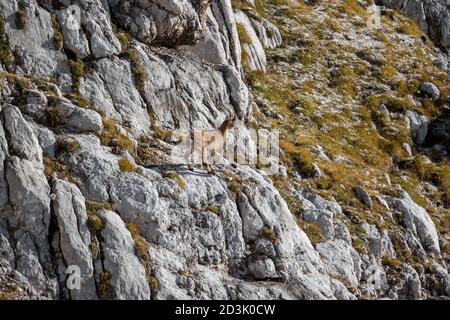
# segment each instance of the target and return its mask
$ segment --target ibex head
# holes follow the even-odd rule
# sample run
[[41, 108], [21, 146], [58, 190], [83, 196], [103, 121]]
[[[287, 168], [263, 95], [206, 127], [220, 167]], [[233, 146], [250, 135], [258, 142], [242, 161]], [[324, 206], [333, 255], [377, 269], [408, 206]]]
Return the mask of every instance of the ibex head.
[[237, 114], [233, 113], [229, 115], [228, 115], [218, 129], [224, 136], [226, 132], [229, 128], [233, 127], [236, 120], [236, 115]]

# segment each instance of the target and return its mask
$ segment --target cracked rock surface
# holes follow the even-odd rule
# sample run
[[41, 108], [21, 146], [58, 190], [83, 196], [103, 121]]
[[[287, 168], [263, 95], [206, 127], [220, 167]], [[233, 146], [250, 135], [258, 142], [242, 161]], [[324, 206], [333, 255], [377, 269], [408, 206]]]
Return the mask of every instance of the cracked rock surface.
[[[349, 88], [340, 87], [356, 70], [337, 77], [342, 61], [328, 59], [326, 69], [314, 70], [314, 61], [327, 58], [326, 52], [313, 59], [307, 45], [331, 40], [346, 43], [342, 47], [322, 46], [337, 53], [350, 42], [358, 48], [341, 54], [346, 57], [354, 54], [365, 63], [363, 70], [378, 70], [384, 59], [370, 52], [371, 41], [359, 40], [354, 27], [339, 27], [366, 13], [366, 1], [353, 1], [358, 10], [354, 15], [344, 15], [330, 27], [321, 25], [330, 19], [334, 1], [312, 5], [300, 0], [278, 7], [265, 1], [263, 6], [227, 0], [28, 0], [1, 0], [0, 11], [0, 299], [323, 299], [400, 299], [449, 298], [450, 292], [448, 268], [448, 205], [442, 180], [450, 175], [440, 166], [435, 176], [417, 181], [406, 177], [394, 189], [388, 177], [416, 165], [448, 164], [448, 127], [444, 110], [423, 114], [433, 102], [446, 111], [449, 78], [443, 70], [435, 84], [428, 81], [403, 101], [412, 108], [407, 110], [390, 98], [375, 112], [359, 117], [357, 106], [346, 112], [343, 108], [356, 101], [335, 98]], [[172, 161], [174, 152], [183, 141], [177, 133], [216, 129], [232, 115], [236, 119], [226, 139], [241, 139], [252, 146], [257, 144], [250, 129], [256, 127], [266, 132], [282, 127], [290, 138], [304, 138], [303, 142], [280, 141], [280, 171], [271, 176], [259, 165], [236, 164], [221, 158], [209, 172]], [[401, 157], [398, 145], [361, 151], [368, 174], [350, 186], [345, 179], [335, 179], [334, 164], [343, 178], [350, 173], [340, 168], [359, 165], [350, 155], [340, 154], [313, 142], [307, 157], [302, 150], [310, 134], [291, 121], [291, 114], [302, 120], [304, 129], [316, 126], [303, 112], [307, 109], [328, 136], [336, 139], [340, 135], [326, 130], [336, 119], [319, 108], [333, 106], [336, 112], [346, 113], [349, 121], [370, 123], [370, 130], [382, 129], [393, 140], [405, 137], [410, 157]], [[450, 47], [449, 8], [442, 0], [422, 1], [377, 1], [413, 18], [438, 47]], [[367, 143], [366, 131], [352, 136], [340, 150], [347, 151]], [[318, 84], [324, 75], [329, 88], [317, 88], [308, 80], [300, 65], [309, 65]], [[317, 103], [302, 96], [276, 96], [289, 88], [301, 94], [314, 91]], [[372, 160], [371, 155], [386, 149], [394, 153], [387, 162]], [[445, 52], [427, 47], [423, 55], [448, 60]], [[416, 41], [393, 28], [388, 36], [400, 34], [406, 46]], [[377, 91], [390, 90], [391, 85], [374, 83]], [[286, 85], [274, 70], [292, 78]], [[71, 285], [73, 271], [78, 277], [78, 286]], [[265, 81], [280, 81], [268, 89]], [[306, 37], [312, 34], [321, 36], [313, 41]], [[383, 173], [376, 165], [391, 168]], [[422, 153], [428, 159], [415, 161]]]

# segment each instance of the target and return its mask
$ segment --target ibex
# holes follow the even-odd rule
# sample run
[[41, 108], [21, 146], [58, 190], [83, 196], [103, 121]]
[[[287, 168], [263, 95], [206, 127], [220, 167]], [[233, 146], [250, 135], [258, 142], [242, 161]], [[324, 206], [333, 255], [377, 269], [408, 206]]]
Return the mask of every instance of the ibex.
[[[194, 153], [198, 151], [201, 155], [201, 166], [202, 170], [205, 166], [208, 173], [211, 173], [211, 169], [208, 157], [208, 152], [211, 151], [211, 156], [213, 159], [216, 155], [216, 150], [223, 147], [227, 131], [234, 126], [236, 120], [236, 116], [234, 113], [233, 115], [227, 116], [223, 123], [219, 127], [217, 130], [199, 130], [192, 133], [194, 144]], [[192, 164], [188, 165], [189, 170], [193, 171], [194, 169]]]

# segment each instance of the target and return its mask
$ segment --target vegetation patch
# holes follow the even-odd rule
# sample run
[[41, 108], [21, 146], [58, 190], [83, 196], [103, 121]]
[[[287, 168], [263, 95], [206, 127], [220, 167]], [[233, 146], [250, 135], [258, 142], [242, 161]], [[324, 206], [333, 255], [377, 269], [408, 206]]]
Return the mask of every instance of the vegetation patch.
[[103, 222], [101, 218], [95, 214], [91, 214], [89, 215], [88, 216], [88, 225], [90, 230], [95, 234], [99, 235], [101, 232], [103, 228]]
[[80, 81], [82, 77], [83, 77], [85, 72], [84, 69], [85, 68], [84, 63], [81, 59], [77, 58], [76, 59], [67, 61], [72, 75], [72, 92], [76, 94], [78, 93], [79, 94], [80, 85]]
[[274, 230], [271, 228], [267, 226], [264, 226], [261, 230], [261, 235], [266, 238], [270, 240], [273, 243], [275, 243], [277, 240], [278, 239]]
[[135, 84], [138, 90], [141, 94], [145, 91], [145, 87], [148, 80], [148, 75], [145, 70], [145, 69], [138, 52], [136, 48], [128, 48], [122, 55], [130, 62], [131, 70], [135, 80]]
[[130, 172], [134, 170], [135, 168], [134, 164], [127, 158], [129, 157], [122, 157], [122, 158], [118, 160], [119, 167], [122, 172]]
[[4, 65], [9, 72], [14, 72], [16, 63], [14, 54], [10, 48], [9, 41], [8, 37], [6, 33], [6, 27], [4, 18], [0, 15], [0, 60]]
[[219, 214], [220, 210], [220, 208], [218, 206], [214, 205], [208, 205], [207, 210], [217, 215]]
[[80, 143], [74, 138], [69, 138], [64, 140], [59, 143], [57, 148], [58, 154], [59, 152], [72, 153], [77, 152], [81, 147]]
[[125, 135], [120, 132], [117, 127], [114, 121], [110, 119], [104, 118], [103, 117], [102, 121], [104, 128], [100, 136], [101, 144], [110, 147], [115, 154], [120, 154], [124, 151], [128, 151], [132, 155], [134, 152], [134, 146], [131, 140]]
[[136, 254], [138, 258], [143, 265], [145, 269], [146, 273], [146, 278], [148, 282], [151, 289], [154, 290], [157, 288], [158, 284], [157, 278], [154, 277], [151, 272], [151, 263], [149, 253], [149, 246], [147, 242], [144, 237], [140, 234], [139, 227], [136, 223], [130, 221], [126, 226], [130, 233], [134, 241], [135, 245]]
[[44, 169], [44, 173], [47, 178], [48, 178], [56, 174], [58, 178], [64, 180], [68, 181], [75, 184], [75, 180], [70, 173], [70, 172], [66, 165], [65, 165], [61, 162], [55, 159], [54, 159], [47, 155], [46, 154], [43, 158]]
[[113, 275], [109, 272], [105, 271], [99, 273], [99, 280], [98, 289], [99, 295], [101, 299], [112, 299], [113, 297], [113, 293], [114, 291], [112, 285], [109, 283]]
[[185, 181], [184, 181], [176, 171], [167, 171], [162, 174], [162, 175], [164, 178], [168, 178], [174, 180], [181, 189], [185, 189], [186, 185]]
[[53, 39], [57, 50], [61, 50], [63, 47], [63, 36], [61, 31], [61, 27], [59, 23], [55, 14], [53, 14], [51, 15], [51, 19], [53, 30]]
[[86, 200], [85, 203], [86, 209], [88, 214], [91, 215], [95, 215], [100, 211], [102, 210], [113, 211], [113, 207], [111, 203], [101, 203], [93, 201]]

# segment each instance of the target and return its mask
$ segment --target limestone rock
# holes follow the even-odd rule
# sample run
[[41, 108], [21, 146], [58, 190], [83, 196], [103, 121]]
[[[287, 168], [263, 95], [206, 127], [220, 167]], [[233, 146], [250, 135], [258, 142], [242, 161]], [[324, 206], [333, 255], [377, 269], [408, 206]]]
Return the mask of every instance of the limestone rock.
[[423, 82], [420, 87], [420, 90], [429, 96], [435, 101], [436, 101], [439, 99], [440, 95], [440, 91], [437, 86], [430, 82]]
[[423, 115], [421, 115], [412, 111], [408, 110], [407, 112], [406, 110], [406, 115], [409, 122], [410, 130], [411, 128], [411, 133], [415, 143], [419, 145], [424, 143], [427, 135], [428, 129], [428, 124], [429, 122], [427, 117]]
[[136, 256], [135, 253], [134, 243], [130, 233], [126, 228], [125, 224], [115, 212], [107, 211], [101, 211], [98, 213], [103, 222], [104, 226], [101, 232], [103, 240], [101, 244], [102, 247], [104, 272], [110, 273], [111, 277], [108, 282], [112, 289], [114, 298], [118, 299], [139, 300], [150, 299], [150, 289], [146, 277], [144, 268]]
[[400, 190], [401, 198], [390, 198], [389, 201], [393, 210], [396, 210], [403, 214], [404, 223], [406, 227], [411, 230], [416, 237], [418, 237], [425, 248], [436, 254], [440, 253], [439, 241], [435, 225], [425, 209], [420, 206], [413, 201], [408, 193], [402, 190]]
[[87, 217], [85, 205], [85, 200], [76, 186], [61, 180], [55, 180], [52, 185], [52, 191], [55, 196], [52, 206], [56, 217], [59, 231], [57, 235], [59, 247], [54, 249], [61, 250], [62, 264], [63, 264], [60, 277], [62, 279], [66, 279], [66, 268], [70, 266], [79, 268], [81, 277], [79, 288], [69, 288], [71, 299], [97, 299], [96, 287], [94, 279], [94, 271], [91, 253], [89, 247], [91, 243], [91, 236], [87, 224]]
[[242, 63], [247, 65], [252, 70], [258, 70], [265, 71], [267, 62], [265, 52], [263, 47], [255, 31], [250, 19], [243, 11], [236, 10], [235, 14], [235, 18], [237, 25], [241, 43], [242, 48], [245, 52], [245, 61], [242, 61]]
[[103, 128], [102, 120], [100, 115], [96, 111], [81, 108], [74, 105], [68, 100], [64, 98], [58, 98], [53, 100], [53, 105], [55, 109], [58, 124], [62, 125], [70, 132], [80, 133], [87, 132], [100, 132]]
[[365, 205], [370, 209], [372, 209], [373, 205], [372, 200], [370, 196], [366, 190], [361, 186], [357, 186], [354, 190], [359, 201]]

